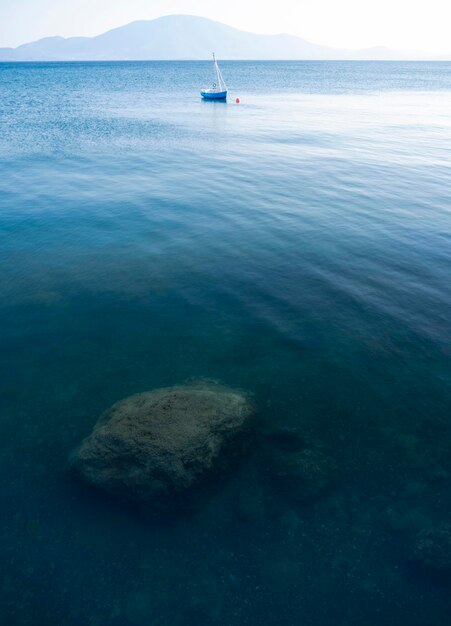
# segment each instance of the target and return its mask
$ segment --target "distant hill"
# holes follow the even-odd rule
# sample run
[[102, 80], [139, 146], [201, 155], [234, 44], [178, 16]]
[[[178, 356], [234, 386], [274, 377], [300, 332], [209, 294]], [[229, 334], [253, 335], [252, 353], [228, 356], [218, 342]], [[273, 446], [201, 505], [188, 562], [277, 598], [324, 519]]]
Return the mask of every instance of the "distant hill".
[[221, 59], [236, 60], [246, 59], [257, 60], [318, 60], [322, 59], [335, 60], [395, 60], [405, 58], [403, 55], [382, 47], [369, 48], [355, 51], [335, 49], [311, 43], [300, 38], [286, 34], [274, 35], [253, 34], [201, 17], [182, 15], [171, 15], [148, 21], [139, 21], [114, 29], [95, 37], [75, 37], [71, 38], [53, 37], [47, 38], [15, 48], [0, 48], [0, 61], [61, 61], [94, 60], [198, 60], [210, 58], [211, 52], [216, 51]]

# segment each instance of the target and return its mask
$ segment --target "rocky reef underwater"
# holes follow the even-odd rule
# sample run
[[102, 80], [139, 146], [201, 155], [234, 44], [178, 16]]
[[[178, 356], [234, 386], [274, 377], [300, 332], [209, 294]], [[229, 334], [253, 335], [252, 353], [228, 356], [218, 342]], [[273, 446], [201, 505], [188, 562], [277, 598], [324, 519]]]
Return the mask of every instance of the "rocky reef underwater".
[[196, 381], [191, 383], [133, 395], [113, 405], [97, 422], [93, 431], [70, 456], [70, 469], [85, 482], [123, 500], [139, 505], [144, 512], [165, 512], [198, 507], [200, 496], [215, 475], [219, 479], [232, 459], [239, 456], [255, 410], [249, 396], [240, 391], [207, 381]]
[[[191, 379], [172, 386], [149, 385], [150, 390], [128, 396], [128, 389], [146, 389], [147, 380], [116, 390], [83, 414], [73, 413], [73, 430], [64, 422], [65, 445], [46, 448], [59, 453], [59, 459], [43, 459], [47, 486], [57, 480], [49, 494], [25, 492], [33, 510], [51, 510], [51, 515], [16, 516], [4, 543], [20, 548], [20, 560], [11, 549], [3, 593], [8, 626], [79, 626], [219, 626], [225, 624], [248, 626], [304, 623], [321, 626], [334, 614], [340, 626], [397, 626], [412, 613], [412, 625], [445, 624], [451, 585], [451, 532], [449, 510], [449, 439], [435, 417], [420, 423], [351, 423], [345, 413], [312, 410], [310, 420], [300, 394], [271, 396], [261, 387], [240, 388], [238, 376], [232, 385], [210, 379]], [[20, 484], [12, 482], [16, 494]]]
[[[74, 477], [125, 505], [129, 505], [149, 520], [165, 518], [173, 522], [207, 505], [209, 499], [222, 490], [227, 493], [227, 481], [234, 472], [241, 471], [241, 489], [231, 500], [236, 520], [260, 527], [274, 522], [269, 512], [274, 506], [274, 499], [279, 500], [280, 520], [288, 536], [297, 527], [299, 516], [308, 515], [308, 505], [338, 493], [353, 472], [352, 461], [347, 465], [337, 460], [324, 442], [299, 428], [270, 428], [258, 418], [258, 401], [249, 393], [206, 378], [136, 394], [117, 402], [98, 419], [91, 434], [69, 455], [69, 469]], [[400, 548], [402, 559], [418, 573], [451, 581], [451, 526], [446, 518], [433, 522], [427, 514], [404, 506], [402, 515], [393, 507], [382, 513], [382, 523]], [[295, 576], [297, 566], [285, 561], [279, 564], [281, 578]]]
[[[253, 465], [255, 473], [264, 475], [271, 489], [296, 503], [302, 504], [319, 497], [333, 487], [337, 480], [338, 466], [319, 444], [311, 442], [306, 435], [296, 429], [267, 430], [260, 428], [255, 400], [247, 393], [210, 380], [198, 380], [184, 384], [136, 394], [117, 402], [99, 418], [92, 432], [70, 455], [69, 466], [71, 472], [85, 483], [126, 503], [134, 505], [145, 515], [176, 515], [201, 507], [208, 495], [224, 485], [228, 473], [241, 462]], [[240, 513], [246, 515], [247, 504]]]

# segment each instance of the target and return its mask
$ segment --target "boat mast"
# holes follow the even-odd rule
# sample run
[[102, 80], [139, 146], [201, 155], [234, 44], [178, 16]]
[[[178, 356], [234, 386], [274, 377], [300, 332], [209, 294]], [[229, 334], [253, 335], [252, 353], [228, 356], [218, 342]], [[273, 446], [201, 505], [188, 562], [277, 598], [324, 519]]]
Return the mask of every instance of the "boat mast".
[[217, 62], [215, 57], [215, 53], [213, 53], [213, 57], [217, 80], [218, 87], [220, 91], [226, 91], [227, 89], [225, 82], [223, 78]]

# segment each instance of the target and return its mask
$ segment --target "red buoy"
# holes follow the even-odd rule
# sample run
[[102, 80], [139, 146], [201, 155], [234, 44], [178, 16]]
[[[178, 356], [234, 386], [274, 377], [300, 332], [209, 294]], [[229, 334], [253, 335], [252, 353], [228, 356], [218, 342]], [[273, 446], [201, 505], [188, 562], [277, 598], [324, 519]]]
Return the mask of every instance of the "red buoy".
[[240, 98], [236, 98], [236, 103], [239, 104], [240, 102]]

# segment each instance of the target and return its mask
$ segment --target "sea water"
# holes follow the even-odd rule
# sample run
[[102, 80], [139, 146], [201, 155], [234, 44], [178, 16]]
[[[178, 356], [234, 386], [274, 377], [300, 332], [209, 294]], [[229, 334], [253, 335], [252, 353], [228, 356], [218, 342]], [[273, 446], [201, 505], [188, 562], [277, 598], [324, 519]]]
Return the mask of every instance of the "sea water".
[[[192, 625], [417, 626], [450, 624], [450, 545], [443, 543], [445, 568], [414, 564], [417, 534], [444, 527], [451, 522], [451, 165], [451, 63], [231, 62], [221, 66], [229, 87], [229, 103], [202, 102], [198, 91], [211, 80], [211, 63], [135, 63], [0, 64], [0, 524], [0, 622], [6, 626], [159, 626]], [[99, 415], [114, 402], [134, 393], [184, 382], [193, 377], [210, 378], [253, 393], [261, 430], [297, 429], [332, 457], [337, 468], [331, 489], [313, 501], [301, 503], [277, 493], [249, 455], [199, 511], [162, 524], [78, 486], [67, 473], [67, 455], [91, 430]]]

